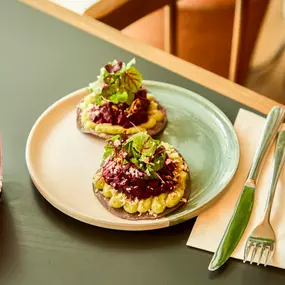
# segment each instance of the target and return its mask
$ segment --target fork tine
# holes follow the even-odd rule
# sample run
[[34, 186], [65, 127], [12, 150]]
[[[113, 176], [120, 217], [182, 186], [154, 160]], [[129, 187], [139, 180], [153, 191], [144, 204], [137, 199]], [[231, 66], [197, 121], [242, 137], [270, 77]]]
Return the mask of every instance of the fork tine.
[[269, 247], [267, 247], [268, 251], [264, 265], [265, 266], [267, 266], [269, 261], [270, 261], [273, 255], [273, 250]]
[[251, 256], [250, 263], [251, 265], [254, 261], [254, 259], [258, 248], [258, 244], [256, 243], [255, 242], [254, 246]]
[[257, 264], [259, 266], [261, 260], [265, 249], [265, 248], [264, 244], [261, 248], [261, 250], [259, 258]]
[[246, 262], [250, 251], [252, 246], [252, 243], [251, 242], [247, 242], [246, 245], [246, 247], [244, 253], [244, 258], [243, 263], [245, 263]]

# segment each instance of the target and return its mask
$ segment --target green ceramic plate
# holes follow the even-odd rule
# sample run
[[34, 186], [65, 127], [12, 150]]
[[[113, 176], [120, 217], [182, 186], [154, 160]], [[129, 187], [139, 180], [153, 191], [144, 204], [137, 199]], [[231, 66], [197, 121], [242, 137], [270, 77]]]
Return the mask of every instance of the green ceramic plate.
[[239, 143], [235, 132], [231, 123], [224, 113], [213, 104], [197, 94], [188, 90], [168, 84], [150, 81], [145, 81], [148, 89], [163, 105], [167, 109], [168, 119], [168, 124], [166, 129], [160, 139], [168, 142], [176, 147], [184, 157], [190, 167], [191, 179], [191, 194], [189, 203], [177, 213], [168, 217], [171, 224], [177, 223], [191, 218], [197, 215], [207, 206], [219, 196], [229, 183], [234, 175], [237, 169], [239, 161]]
[[157, 220], [141, 221], [130, 221], [121, 219], [114, 216], [102, 207], [93, 194], [91, 184], [93, 175], [99, 167], [102, 156], [104, 142], [100, 139], [80, 133], [76, 127], [75, 118], [77, 104], [86, 93], [85, 88], [74, 92], [55, 103], [42, 114], [35, 124], [28, 139], [26, 153], [26, 161], [32, 178], [38, 190], [52, 205], [68, 215], [81, 221], [101, 227], [123, 230], [147, 230], [167, 227], [197, 216], [206, 206], [210, 206], [220, 195], [232, 179], [237, 169], [239, 161], [239, 147], [238, 140], [232, 125], [228, 119], [216, 106], [197, 94], [185, 89], [165, 83], [150, 81], [145, 81], [146, 87], [167, 110], [168, 118], [168, 125], [160, 138], [174, 145], [184, 157], [190, 169], [192, 189], [189, 203], [179, 209], [175, 213]]

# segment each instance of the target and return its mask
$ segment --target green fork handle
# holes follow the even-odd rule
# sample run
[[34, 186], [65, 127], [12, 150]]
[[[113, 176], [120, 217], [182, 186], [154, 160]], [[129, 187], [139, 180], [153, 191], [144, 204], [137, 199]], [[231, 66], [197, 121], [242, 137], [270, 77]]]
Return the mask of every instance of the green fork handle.
[[270, 112], [267, 117], [266, 124], [264, 129], [263, 134], [256, 152], [253, 161], [247, 180], [254, 183], [255, 184], [258, 177], [264, 161], [264, 159], [273, 142], [276, 137], [278, 130], [285, 117], [285, 112], [283, 108], [278, 106], [273, 108]]
[[283, 130], [284, 131], [280, 131], [278, 137], [275, 149], [274, 156], [273, 171], [269, 194], [268, 195], [266, 205], [265, 207], [264, 220], [270, 221], [270, 215], [276, 189], [277, 183], [279, 179], [281, 171], [284, 165], [285, 159], [285, 131]]

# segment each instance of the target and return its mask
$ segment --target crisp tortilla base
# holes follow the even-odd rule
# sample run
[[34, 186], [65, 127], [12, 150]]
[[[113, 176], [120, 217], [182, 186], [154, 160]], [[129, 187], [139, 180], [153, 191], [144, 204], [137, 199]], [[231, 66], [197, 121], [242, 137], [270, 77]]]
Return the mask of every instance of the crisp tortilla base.
[[[181, 206], [185, 204], [184, 202], [180, 202], [175, 206], [171, 208], [166, 208], [164, 212], [155, 216], [151, 215], [148, 213], [142, 213], [140, 216], [138, 212], [131, 214], [127, 212], [122, 208], [116, 209], [118, 208], [114, 208], [109, 205], [109, 198], [106, 198], [99, 189], [96, 193], [95, 191], [95, 187], [93, 183], [93, 188], [95, 196], [96, 196], [101, 204], [105, 208], [110, 212], [115, 215], [123, 219], [132, 220], [145, 220], [158, 219], [174, 211], [180, 207]], [[190, 195], [190, 181], [188, 178], [188, 181], [184, 194], [183, 198], [188, 199]]]
[[[90, 134], [104, 139], [108, 139], [114, 136], [113, 134], [100, 133], [95, 131], [96, 130], [85, 130], [81, 122], [81, 113], [82, 113], [78, 105], [77, 110], [77, 119], [76, 117], [77, 122], [77, 126], [82, 133]], [[159, 110], [163, 113], [164, 117], [162, 121], [157, 122], [157, 123], [153, 128], [149, 129], [147, 129], [147, 133], [151, 136], [154, 136], [158, 134], [163, 131], [165, 127], [167, 122], [167, 118], [166, 109], [159, 104], [158, 105], [158, 110]], [[154, 101], [157, 103], [159, 102]]]
[[[123, 208], [114, 208], [109, 205], [109, 198], [107, 198], [103, 195], [101, 190], [96, 191], [96, 188], [93, 182], [92, 184], [94, 193], [103, 207], [113, 214], [123, 219], [134, 220], [145, 220], [158, 219], [174, 211], [186, 203], [180, 202], [175, 206], [171, 208], [166, 208], [164, 212], [155, 216], [151, 215], [147, 212], [139, 215], [138, 211], [137, 213], [131, 214], [127, 212]], [[182, 198], [184, 198], [188, 201], [190, 195], [191, 185], [190, 174], [188, 170], [188, 177], [186, 187], [184, 191], [184, 194]], [[183, 159], [184, 163], [186, 162]]]

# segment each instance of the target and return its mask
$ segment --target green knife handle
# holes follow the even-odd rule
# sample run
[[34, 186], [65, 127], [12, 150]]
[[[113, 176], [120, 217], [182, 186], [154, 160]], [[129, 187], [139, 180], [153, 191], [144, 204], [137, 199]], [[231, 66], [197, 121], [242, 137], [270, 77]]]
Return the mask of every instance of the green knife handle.
[[208, 268], [210, 271], [214, 271], [221, 267], [228, 259], [238, 244], [242, 236], [250, 218], [254, 202], [255, 187], [249, 186], [245, 186], [237, 202], [233, 213], [216, 251], [213, 256]]
[[285, 131], [280, 131], [278, 137], [275, 149], [274, 155], [273, 172], [269, 195], [268, 195], [266, 204], [265, 209], [264, 219], [266, 219], [269, 223], [270, 219], [270, 215], [274, 197], [277, 184], [279, 177], [285, 161]]
[[250, 171], [248, 175], [247, 181], [255, 184], [256, 180], [257, 180], [264, 161], [264, 159], [277, 134], [279, 128], [284, 119], [285, 115], [285, 112], [283, 108], [278, 106], [279, 107], [274, 107], [270, 112], [267, 117], [266, 124], [258, 147], [255, 154]]

